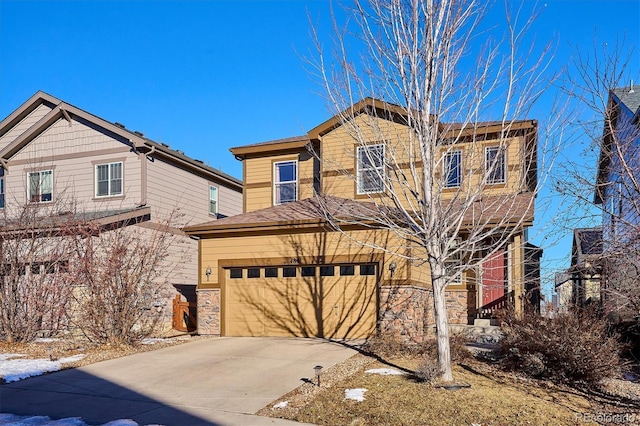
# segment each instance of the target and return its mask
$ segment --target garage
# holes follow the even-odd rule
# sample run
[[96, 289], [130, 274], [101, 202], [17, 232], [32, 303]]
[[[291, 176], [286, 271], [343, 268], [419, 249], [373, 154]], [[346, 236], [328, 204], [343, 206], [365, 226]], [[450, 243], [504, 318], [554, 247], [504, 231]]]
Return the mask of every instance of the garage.
[[285, 336], [335, 338], [366, 338], [375, 330], [377, 315], [377, 287], [378, 265], [373, 262], [329, 265], [295, 265], [234, 267], [224, 268], [224, 283], [222, 287], [222, 336]]

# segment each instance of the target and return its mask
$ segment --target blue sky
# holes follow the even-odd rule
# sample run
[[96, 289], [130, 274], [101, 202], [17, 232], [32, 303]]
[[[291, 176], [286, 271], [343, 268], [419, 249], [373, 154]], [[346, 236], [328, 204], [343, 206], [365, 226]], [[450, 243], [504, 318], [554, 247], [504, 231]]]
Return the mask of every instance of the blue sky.
[[[105, 119], [122, 123], [154, 140], [167, 143], [236, 177], [241, 177], [241, 164], [227, 151], [230, 147], [303, 134], [330, 117], [321, 86], [305, 67], [303, 58], [313, 54], [309, 16], [325, 36], [329, 31], [329, 1], [297, 1], [123, 1], [61, 1], [1, 0], [0, 5], [0, 116], [4, 118], [39, 89]], [[624, 37], [628, 46], [640, 46], [640, 1], [550, 0], [538, 2], [541, 12], [530, 33], [540, 42], [554, 38], [558, 45], [553, 66], [558, 69], [572, 61], [572, 47], [591, 51], [595, 41], [612, 45]], [[546, 247], [546, 261], [562, 260], [569, 253], [571, 241], [563, 230], [565, 237], [554, 247]], [[640, 53], [637, 49], [631, 67], [636, 76], [640, 68]], [[549, 222], [551, 214], [541, 209], [536, 221]], [[557, 241], [555, 236], [543, 241], [538, 233], [535, 242], [545, 244]], [[544, 107], [536, 111], [544, 115]]]

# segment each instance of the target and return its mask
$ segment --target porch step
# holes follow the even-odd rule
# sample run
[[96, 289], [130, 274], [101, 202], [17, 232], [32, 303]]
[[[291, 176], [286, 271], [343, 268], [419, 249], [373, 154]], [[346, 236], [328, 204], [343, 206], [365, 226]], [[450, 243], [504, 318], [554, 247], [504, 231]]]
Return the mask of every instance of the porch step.
[[484, 319], [482, 318], [476, 318], [473, 325], [476, 326], [481, 327], [498, 326], [499, 324], [498, 320], [489, 318]]

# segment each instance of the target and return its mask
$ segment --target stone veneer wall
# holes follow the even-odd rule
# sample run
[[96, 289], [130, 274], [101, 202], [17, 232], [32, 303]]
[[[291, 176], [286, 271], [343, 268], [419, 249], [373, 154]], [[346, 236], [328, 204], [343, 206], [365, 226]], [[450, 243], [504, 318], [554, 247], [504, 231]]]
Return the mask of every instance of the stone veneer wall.
[[[383, 286], [380, 290], [380, 313], [379, 328], [381, 332], [389, 332], [411, 342], [421, 342], [434, 331], [435, 320], [433, 310], [433, 293], [431, 289], [412, 286]], [[468, 319], [467, 304], [467, 291], [444, 291], [447, 303], [449, 324], [467, 324]]]
[[221, 320], [220, 315], [220, 289], [197, 289], [197, 330], [198, 334], [220, 336], [220, 324]]

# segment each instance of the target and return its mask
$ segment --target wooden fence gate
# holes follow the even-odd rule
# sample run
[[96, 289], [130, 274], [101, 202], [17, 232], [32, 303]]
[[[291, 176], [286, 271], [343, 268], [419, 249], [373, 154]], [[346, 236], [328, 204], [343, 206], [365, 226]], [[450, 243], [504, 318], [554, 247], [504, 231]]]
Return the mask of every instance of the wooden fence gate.
[[190, 332], [196, 331], [197, 327], [197, 303], [193, 302], [185, 302], [181, 300], [181, 296], [179, 293], [173, 300], [173, 315], [172, 328], [179, 331]]

